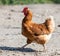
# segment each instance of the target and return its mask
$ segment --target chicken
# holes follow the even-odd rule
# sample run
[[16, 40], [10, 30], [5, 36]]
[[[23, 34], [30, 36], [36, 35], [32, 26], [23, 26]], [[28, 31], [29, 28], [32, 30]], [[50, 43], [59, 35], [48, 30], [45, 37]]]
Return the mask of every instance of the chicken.
[[28, 7], [25, 7], [22, 12], [23, 12], [25, 17], [24, 18], [22, 21], [22, 35], [24, 35], [27, 39], [27, 44], [24, 45], [23, 48], [29, 44], [33, 42], [35, 42], [42, 45], [44, 48], [45, 51], [45, 45], [49, 40], [50, 39], [53, 32], [55, 28], [55, 24], [54, 21], [53, 16], [49, 16], [45, 21], [44, 23], [39, 24], [32, 22], [32, 14], [31, 10], [28, 9]]

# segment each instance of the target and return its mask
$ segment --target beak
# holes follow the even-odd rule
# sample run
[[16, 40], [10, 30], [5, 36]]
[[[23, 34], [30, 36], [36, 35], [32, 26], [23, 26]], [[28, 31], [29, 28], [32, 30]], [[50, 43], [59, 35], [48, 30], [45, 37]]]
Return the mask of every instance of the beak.
[[22, 13], [24, 12], [22, 11], [21, 11]]
[[23, 13], [25, 11], [20, 11]]

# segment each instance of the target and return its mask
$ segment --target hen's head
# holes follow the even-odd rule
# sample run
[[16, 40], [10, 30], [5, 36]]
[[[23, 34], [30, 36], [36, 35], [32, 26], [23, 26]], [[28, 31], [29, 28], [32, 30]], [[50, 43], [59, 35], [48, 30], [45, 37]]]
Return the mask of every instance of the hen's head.
[[28, 13], [28, 7], [24, 7], [22, 11], [23, 14], [24, 12], [25, 17]]

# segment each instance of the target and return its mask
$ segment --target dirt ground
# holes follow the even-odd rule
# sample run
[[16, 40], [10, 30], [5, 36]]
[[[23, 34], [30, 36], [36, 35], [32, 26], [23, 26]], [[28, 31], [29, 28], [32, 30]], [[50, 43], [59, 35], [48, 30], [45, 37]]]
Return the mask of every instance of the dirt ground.
[[[39, 4], [35, 5], [31, 4], [33, 5], [15, 5], [11, 6], [13, 5], [9, 6], [0, 6], [0, 56], [60, 56], [60, 27], [57, 26], [60, 25], [60, 4]], [[40, 49], [40, 51], [44, 49], [43, 48], [40, 44], [34, 43], [29, 44], [31, 45], [26, 46], [26, 48], [22, 49], [23, 48], [18, 49], [18, 47], [22, 47], [25, 43], [26, 45], [26, 38], [25, 37], [21, 35], [21, 23], [24, 16], [21, 12], [22, 10], [25, 6], [28, 6], [33, 13], [33, 21], [37, 23], [41, 23], [44, 22], [45, 18], [50, 15], [54, 16], [55, 24], [56, 25], [55, 30], [53, 34], [51, 39], [50, 40], [46, 45], [47, 51], [45, 52], [35, 52], [35, 50], [39, 51]]]

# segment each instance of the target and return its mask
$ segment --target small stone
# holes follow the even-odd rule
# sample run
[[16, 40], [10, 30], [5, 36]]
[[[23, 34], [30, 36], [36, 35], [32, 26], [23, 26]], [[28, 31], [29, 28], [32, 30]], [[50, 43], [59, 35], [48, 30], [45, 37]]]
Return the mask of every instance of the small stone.
[[8, 17], [8, 19], [11, 19], [11, 17]]
[[0, 51], [1, 54], [3, 52], [1, 51]]
[[25, 52], [24, 55], [26, 55]]
[[56, 55], [60, 55], [60, 51], [55, 52], [58, 54]]
[[11, 55], [6, 55], [9, 56]]
[[11, 8], [11, 12], [14, 12], [13, 8], [12, 10]]
[[16, 54], [11, 54], [14, 55]]
[[57, 26], [60, 27], [60, 25]]

